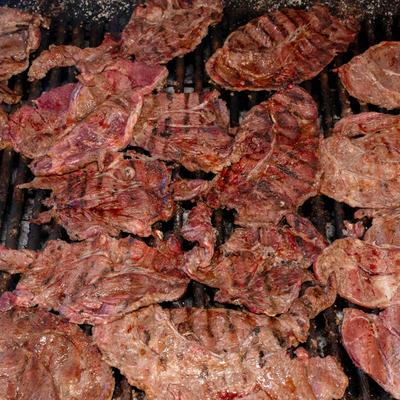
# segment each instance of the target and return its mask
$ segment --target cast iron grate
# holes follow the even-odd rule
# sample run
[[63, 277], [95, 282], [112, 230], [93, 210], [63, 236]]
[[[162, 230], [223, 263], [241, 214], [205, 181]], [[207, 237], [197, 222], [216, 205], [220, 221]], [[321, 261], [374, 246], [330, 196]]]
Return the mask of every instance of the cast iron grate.
[[[32, 177], [25, 160], [11, 150], [5, 150], [0, 153], [0, 225], [1, 243], [8, 247], [38, 249], [49, 239], [67, 238], [63, 229], [56, 225], [37, 226], [29, 223], [30, 218], [37, 215], [42, 209], [41, 202], [48, 193], [38, 190], [22, 191], [17, 188], [18, 184], [29, 181]], [[377, 111], [377, 107], [363, 105], [347, 95], [333, 69], [381, 40], [400, 40], [400, 16], [383, 16], [372, 19], [364, 20], [358, 41], [352, 45], [347, 53], [339, 57], [317, 77], [302, 86], [312, 94], [319, 106], [322, 126], [326, 135], [337, 120], [346, 115], [363, 111]], [[372, 399], [387, 400], [393, 398], [352, 364], [341, 344], [338, 325], [342, 308], [350, 305], [339, 298], [334, 306], [317, 317], [312, 323], [311, 332], [306, 348], [312, 353], [322, 355], [331, 354], [340, 359], [351, 382], [344, 400], [363, 400]], [[230, 15], [228, 9], [221, 24], [210, 29], [210, 33], [193, 53], [171, 61], [168, 65], [170, 73], [168, 83], [176, 92], [208, 90], [212, 87], [205, 72], [205, 61], [223, 42], [228, 33], [236, 27], [237, 15]], [[78, 46], [97, 46], [101, 41], [105, 31], [118, 32], [122, 23], [114, 22], [93, 26], [83, 25], [75, 20], [53, 20], [50, 30], [44, 34], [40, 51], [50, 44], [74, 44]], [[330, 241], [342, 236], [344, 218], [351, 218], [353, 210], [320, 195], [310, 200], [300, 209]], [[42, 91], [74, 80], [75, 68], [54, 69], [43, 81], [28, 83], [25, 73], [11, 81], [11, 85], [23, 95], [23, 100], [30, 100], [39, 96]], [[222, 90], [221, 95], [227, 102], [231, 115], [231, 125], [237, 125], [241, 114], [260, 102], [268, 98], [270, 94], [266, 92], [248, 92], [234, 93]], [[186, 295], [177, 302], [164, 304], [165, 307], [223, 307], [213, 301], [214, 290], [196, 282], [191, 282]], [[213, 221], [218, 231], [219, 244], [225, 241], [233, 229], [233, 213], [218, 209], [214, 214]], [[125, 379], [115, 370], [117, 384], [113, 398], [122, 400], [135, 399], [145, 399], [144, 393], [130, 386]], [[176, 216], [168, 223], [157, 224], [157, 229], [174, 231], [179, 234], [184, 210], [188, 205], [183, 203], [178, 205]], [[18, 278], [0, 272], [0, 292], [15, 287]], [[211, 178], [198, 172], [194, 177]], [[90, 334], [90, 328], [83, 326], [84, 330]]]

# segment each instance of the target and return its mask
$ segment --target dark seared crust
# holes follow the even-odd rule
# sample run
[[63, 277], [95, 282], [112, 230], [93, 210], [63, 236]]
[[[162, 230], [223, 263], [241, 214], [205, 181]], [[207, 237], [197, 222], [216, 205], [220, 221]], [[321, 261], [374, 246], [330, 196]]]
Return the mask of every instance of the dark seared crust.
[[287, 8], [264, 15], [249, 22], [232, 33], [225, 42], [223, 47], [215, 52], [206, 65], [207, 72], [214, 82], [227, 89], [234, 90], [275, 90], [284, 88], [289, 84], [298, 83], [313, 78], [339, 53], [345, 51], [350, 43], [354, 40], [358, 30], [358, 24], [352, 17], [342, 20], [331, 15], [327, 7], [319, 4], [314, 6], [308, 11]]
[[122, 45], [126, 54], [135, 54], [135, 59], [151, 64], [164, 64], [175, 57], [183, 55], [195, 49], [207, 33], [208, 27], [220, 21], [222, 17], [223, 4], [221, 0], [150, 0], [144, 5], [138, 5], [135, 9], [130, 21], [123, 31], [122, 36]]
[[348, 63], [338, 68], [339, 75], [342, 83], [350, 95], [365, 103], [370, 103], [388, 109], [400, 108], [400, 42], [391, 42], [385, 41], [371, 47], [364, 53], [355, 57]]
[[85, 335], [79, 327], [69, 323], [57, 316], [40, 309], [29, 309], [15, 308], [6, 312], [0, 312], [0, 399], [30, 399], [34, 397], [38, 399], [61, 400], [83, 399], [92, 400], [110, 400], [113, 394], [114, 382], [111, 369], [102, 361], [99, 351], [92, 343], [91, 339]]

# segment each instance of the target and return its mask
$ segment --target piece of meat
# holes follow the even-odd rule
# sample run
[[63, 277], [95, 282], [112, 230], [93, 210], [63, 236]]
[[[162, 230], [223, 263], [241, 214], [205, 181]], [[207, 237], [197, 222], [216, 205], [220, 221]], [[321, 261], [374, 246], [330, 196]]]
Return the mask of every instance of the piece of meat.
[[[149, 400], [215, 400], [238, 399], [267, 400], [271, 399], [300, 400], [333, 399], [342, 397], [347, 386], [348, 382], [339, 363], [333, 357], [319, 358], [310, 357], [303, 349], [300, 357], [291, 358], [286, 350], [280, 346], [273, 334], [267, 317], [223, 309], [197, 309], [193, 308], [169, 309], [162, 309], [158, 306], [151, 306], [127, 315], [123, 319], [104, 325], [95, 327], [93, 334], [106, 362], [121, 370], [131, 384], [144, 390]], [[315, 377], [318, 374], [320, 379], [317, 384]]]
[[159, 302], [176, 300], [185, 292], [189, 280], [183, 272], [184, 254], [177, 239], [172, 236], [167, 241], [158, 241], [154, 247], [150, 247], [141, 241], [129, 237], [119, 240], [103, 235], [94, 239], [70, 244], [59, 240], [49, 241], [41, 252], [34, 252], [25, 250], [17, 251], [0, 247], [0, 269], [11, 273], [20, 272], [22, 276], [13, 292], [5, 292], [0, 299], [0, 308], [4, 310], [16, 305], [27, 307], [38, 305], [46, 309], [58, 311], [71, 322], [78, 323], [100, 324], [109, 322], [139, 308]]
[[353, 308], [344, 310], [344, 318], [342, 324], [342, 341], [349, 355], [357, 367], [360, 368], [369, 375], [380, 385], [396, 399], [400, 399], [400, 371], [399, 367], [400, 357], [400, 336], [399, 325], [400, 307], [396, 303], [378, 315], [368, 314], [362, 311]]
[[345, 238], [337, 240], [324, 250], [317, 260], [314, 266], [314, 271], [317, 277], [323, 284], [331, 273], [335, 273], [338, 284], [338, 292], [340, 296], [358, 305], [369, 308], [387, 308], [400, 287], [400, 249], [395, 247], [382, 247], [352, 238]]
[[380, 246], [390, 245], [391, 246], [400, 246], [400, 209], [384, 210], [360, 209], [355, 214], [355, 218], [360, 219], [366, 217], [373, 218], [371, 227], [368, 228], [363, 239], [370, 243]]
[[24, 71], [29, 65], [29, 57], [31, 53], [38, 49], [41, 39], [40, 27], [49, 28], [49, 20], [36, 14], [30, 14], [14, 8], [4, 7], [0, 7], [0, 103], [5, 102], [11, 104], [17, 103], [21, 97], [14, 93], [7, 87], [7, 82], [9, 78]]
[[56, 67], [65, 67], [76, 66], [83, 75], [90, 74], [96, 74], [102, 72], [106, 66], [113, 63], [116, 59], [120, 58], [120, 43], [114, 40], [110, 35], [106, 34], [105, 38], [99, 46], [92, 48], [81, 48], [71, 45], [50, 45], [49, 49], [42, 52], [32, 63], [28, 72], [28, 79], [32, 81], [41, 79], [45, 77], [48, 71]]
[[114, 381], [111, 370], [102, 360], [98, 349], [92, 344], [92, 340], [83, 333], [78, 327], [68, 323], [58, 316], [37, 308], [33, 309], [15, 308], [6, 312], [0, 312], [0, 398], [25, 400], [32, 399], [61, 400], [74, 400], [78, 399], [93, 400], [111, 400], [114, 387]]
[[342, 83], [351, 96], [355, 97], [361, 102], [373, 104], [388, 109], [400, 108], [400, 42], [396, 42], [384, 41], [370, 48], [362, 54], [355, 57], [349, 62], [337, 69]]
[[9, 142], [7, 141], [8, 131], [8, 114], [0, 107], [0, 149], [2, 149], [9, 146]]
[[400, 117], [387, 114], [372, 112], [367, 112], [348, 116], [342, 119], [335, 125], [332, 135], [321, 142], [321, 167], [322, 171], [321, 192], [337, 201], [346, 203], [353, 207], [376, 208], [391, 208], [400, 206]]
[[43, 203], [48, 207], [53, 207], [48, 211], [42, 212], [34, 222], [39, 223], [47, 223], [53, 218], [66, 229], [70, 237], [75, 240], [82, 240], [101, 233], [116, 236], [122, 231], [143, 236], [151, 235], [151, 227], [153, 223], [170, 219], [173, 213], [174, 207], [170, 185], [171, 171], [164, 163], [130, 151], [125, 153], [108, 153], [105, 157], [102, 170], [99, 169], [96, 163], [91, 163], [83, 169], [60, 176], [39, 177], [28, 183], [20, 186], [20, 188], [51, 189], [53, 194]]
[[143, 5], [138, 5], [135, 9], [128, 24], [122, 32], [122, 46], [125, 53], [130, 55], [135, 54], [135, 59], [151, 64], [164, 64], [177, 56], [181, 56], [194, 50], [207, 33], [208, 27], [220, 21], [222, 17], [223, 5], [221, 0], [149, 0]]
[[184, 271], [193, 279], [219, 289], [215, 297], [216, 301], [245, 305], [251, 311], [257, 313], [264, 313], [271, 316], [287, 312], [293, 302], [299, 295], [302, 283], [312, 279], [307, 270], [327, 244], [323, 238], [308, 220], [292, 214], [286, 217], [287, 225], [258, 227], [237, 228], [229, 239], [218, 251], [212, 260], [216, 236], [210, 221], [211, 214], [201, 204], [191, 211], [182, 230], [182, 235], [186, 240], [198, 242], [200, 245], [186, 254], [187, 260]]
[[144, 96], [163, 83], [167, 75], [167, 70], [163, 67], [149, 67], [144, 64], [120, 59], [104, 68], [101, 73], [92, 75], [88, 74], [85, 78], [85, 83], [67, 84], [44, 93], [30, 105], [25, 105], [10, 116], [8, 139], [14, 149], [33, 160], [30, 167], [36, 176], [62, 174], [79, 169], [96, 160], [101, 168], [105, 152], [121, 150], [130, 143], [133, 128], [141, 111]]
[[205, 180], [201, 179], [176, 179], [172, 184], [173, 192], [173, 196], [175, 201], [182, 201], [191, 200], [201, 196], [205, 194], [209, 189], [210, 185], [210, 181]]
[[317, 107], [311, 96], [304, 90], [298, 87], [292, 87], [274, 95], [268, 100], [252, 108], [243, 119], [236, 136], [232, 154], [232, 165], [222, 170], [215, 178], [207, 198], [208, 204], [215, 208], [224, 207], [237, 210], [235, 222], [240, 225], [244, 225], [277, 223], [286, 213], [295, 212], [304, 201], [318, 192], [319, 180], [319, 128]]
[[180, 93], [172, 94], [164, 92], [145, 98], [143, 108], [137, 123], [134, 128], [131, 145], [141, 147], [150, 152], [152, 156], [163, 160], [178, 162], [191, 171], [202, 170], [208, 172], [217, 172], [230, 163], [230, 153], [232, 148], [233, 138], [230, 134], [229, 125], [229, 113], [224, 101], [219, 98], [218, 92], [214, 91], [202, 94], [194, 93]]
[[233, 90], [279, 90], [290, 84], [297, 84], [314, 77], [328, 65], [337, 54], [345, 51], [350, 43], [354, 41], [359, 28], [358, 22], [352, 17], [339, 19], [330, 14], [329, 9], [318, 3], [308, 10], [286, 8], [266, 14], [251, 21], [230, 34], [222, 47], [213, 54], [206, 64], [206, 70], [214, 82], [226, 89]]

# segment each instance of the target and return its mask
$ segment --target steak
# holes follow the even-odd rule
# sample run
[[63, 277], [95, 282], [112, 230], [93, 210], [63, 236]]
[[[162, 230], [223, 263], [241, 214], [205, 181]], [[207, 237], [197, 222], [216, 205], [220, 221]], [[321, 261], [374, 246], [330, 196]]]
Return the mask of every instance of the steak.
[[400, 374], [398, 366], [400, 359], [399, 348], [400, 350], [400, 319], [399, 321], [400, 310], [398, 304], [394, 304], [378, 315], [372, 314], [368, 314], [362, 311], [353, 308], [344, 310], [344, 317], [342, 325], [342, 341], [349, 355], [355, 364], [369, 375], [380, 385], [396, 399], [400, 399]]
[[104, 40], [98, 47], [90, 48], [81, 48], [71, 45], [50, 45], [48, 50], [42, 51], [40, 55], [32, 62], [28, 72], [28, 79], [32, 81], [41, 79], [45, 77], [48, 71], [56, 67], [67, 67], [76, 66], [83, 75], [90, 74], [96, 74], [102, 72], [106, 66], [115, 62], [120, 56], [120, 43], [114, 40], [110, 35], [106, 34]]
[[145, 98], [141, 114], [134, 128], [131, 145], [141, 147], [150, 152], [152, 156], [163, 160], [178, 162], [191, 171], [202, 170], [208, 172], [218, 172], [228, 164], [233, 140], [229, 130], [229, 114], [225, 102], [219, 98], [218, 92], [212, 91], [204, 94], [192, 93], [181, 93], [177, 94], [161, 93]]
[[342, 83], [350, 95], [365, 103], [370, 103], [388, 109], [400, 108], [400, 42], [389, 42], [385, 41], [371, 47], [364, 53], [355, 57], [348, 63], [337, 69]]
[[24, 71], [29, 65], [29, 57], [31, 53], [38, 49], [41, 39], [40, 27], [49, 28], [49, 22], [47, 19], [35, 14], [30, 14], [14, 8], [0, 7], [0, 103], [4, 102], [12, 104], [20, 101], [20, 96], [14, 93], [7, 88], [7, 82], [9, 78]]
[[208, 61], [206, 65], [206, 70], [214, 82], [226, 89], [233, 90], [279, 90], [291, 84], [297, 84], [314, 77], [326, 67], [338, 53], [345, 52], [349, 44], [355, 40], [359, 27], [357, 22], [352, 16], [342, 20], [331, 15], [327, 7], [317, 3], [309, 11], [287, 8], [269, 13], [255, 19], [231, 33], [226, 40], [222, 48], [217, 50]]
[[78, 169], [93, 161], [97, 161], [101, 168], [106, 152], [121, 150], [130, 143], [133, 128], [141, 111], [144, 95], [149, 93], [156, 87], [163, 83], [167, 75], [167, 70], [163, 67], [149, 67], [144, 64], [122, 60], [106, 66], [103, 72], [85, 77], [85, 83], [68, 84], [51, 90], [43, 94], [30, 105], [24, 106], [11, 115], [7, 140], [16, 151], [33, 160], [30, 167], [36, 176], [59, 174], [64, 174]]
[[128, 24], [122, 32], [122, 46], [125, 53], [130, 55], [135, 54], [135, 59], [151, 64], [163, 64], [178, 56], [181, 56], [194, 50], [207, 33], [208, 27], [220, 21], [222, 17], [223, 5], [221, 0], [149, 0], [143, 5], [138, 5], [135, 9]]
[[335, 125], [332, 135], [321, 142], [321, 165], [322, 173], [321, 192], [337, 201], [346, 203], [353, 207], [378, 208], [391, 208], [400, 207], [400, 116], [371, 112], [366, 112], [360, 114], [348, 116], [342, 119]]
[[277, 223], [285, 214], [295, 212], [304, 201], [318, 192], [319, 178], [319, 128], [317, 106], [309, 94], [299, 87], [292, 87], [274, 95], [268, 100], [252, 108], [243, 119], [236, 135], [232, 153], [232, 165], [223, 169], [215, 178], [207, 198], [208, 204], [215, 208], [224, 207], [237, 210], [236, 224], [244, 225]]
[[48, 211], [42, 212], [34, 222], [39, 223], [47, 223], [53, 218], [66, 229], [71, 238], [81, 240], [102, 233], [116, 236], [122, 231], [148, 237], [152, 232], [151, 225], [156, 222], [168, 220], [173, 215], [174, 205], [170, 185], [171, 171], [161, 162], [131, 151], [124, 153], [108, 153], [104, 158], [103, 169], [99, 170], [97, 163], [91, 163], [83, 169], [60, 176], [39, 177], [29, 183], [19, 186], [22, 188], [51, 189], [53, 194], [43, 203], [48, 207], [53, 207]]
[[331, 273], [335, 273], [338, 284], [338, 292], [340, 296], [358, 305], [369, 308], [387, 308], [399, 289], [400, 285], [400, 249], [397, 247], [379, 246], [356, 239], [352, 238], [345, 238], [337, 240], [323, 251], [317, 260], [314, 266], [314, 273], [323, 284]]
[[209, 190], [210, 182], [206, 180], [200, 179], [185, 179], [177, 178], [172, 184], [173, 192], [173, 196], [175, 201], [180, 201], [191, 200], [195, 198], [203, 195]]
[[112, 398], [114, 383], [111, 369], [102, 361], [100, 353], [89, 338], [76, 326], [67, 323], [59, 317], [38, 308], [30, 309], [15, 308], [6, 312], [0, 312], [0, 399], [33, 399], [66, 400], [82, 399], [93, 400], [108, 400]]
[[27, 307], [38, 305], [44, 308], [58, 311], [71, 322], [95, 324], [107, 323], [143, 306], [164, 301], [172, 301], [182, 296], [186, 289], [189, 280], [183, 272], [184, 255], [177, 238], [171, 237], [165, 241], [158, 241], [155, 247], [150, 247], [141, 241], [129, 237], [119, 240], [106, 236], [99, 236], [93, 240], [69, 244], [59, 240], [49, 241], [41, 252], [10, 250], [0, 246], [0, 269], [12, 273], [21, 273], [22, 277], [13, 293], [5, 292], [0, 299], [0, 306], [3, 310], [15, 305]]
[[302, 282], [314, 280], [312, 276], [307, 270], [326, 246], [326, 242], [309, 221], [296, 215], [291, 214], [286, 217], [287, 225], [237, 228], [227, 242], [221, 246], [213, 259], [215, 236], [208, 215], [203, 212], [202, 216], [195, 207], [191, 212], [182, 231], [182, 235], [185, 239], [198, 242], [199, 246], [187, 253], [188, 261], [185, 265], [185, 269], [190, 278], [219, 289], [215, 297], [216, 301], [245, 305], [251, 311], [257, 313], [264, 313], [271, 316], [287, 312], [300, 293]]
[[158, 306], [151, 306], [127, 315], [122, 319], [105, 325], [94, 327], [94, 338], [107, 363], [121, 370], [131, 384], [145, 391], [148, 400], [196, 400], [257, 399], [314, 400], [319, 399], [324, 400], [342, 398], [348, 383], [347, 378], [338, 362], [331, 356], [324, 358], [310, 357], [304, 349], [297, 349], [298, 357], [291, 358], [286, 350], [279, 345], [271, 330], [268, 317], [260, 316], [223, 309], [162, 309]]

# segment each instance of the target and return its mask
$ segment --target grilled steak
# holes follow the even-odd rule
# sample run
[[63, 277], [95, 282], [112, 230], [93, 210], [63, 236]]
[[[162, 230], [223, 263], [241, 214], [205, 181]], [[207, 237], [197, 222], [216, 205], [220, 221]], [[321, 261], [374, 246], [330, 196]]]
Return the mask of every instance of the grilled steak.
[[370, 112], [355, 115], [351, 115], [342, 119], [335, 125], [332, 135], [321, 142], [321, 167], [323, 172], [321, 186], [322, 193], [341, 202], [345, 202], [353, 207], [382, 208], [390, 208], [400, 206], [400, 117], [392, 115]]
[[374, 46], [370, 47], [367, 51], [360, 55], [355, 57], [348, 63], [338, 68], [339, 75], [342, 83], [351, 96], [355, 97], [362, 102], [374, 104], [387, 109], [400, 108], [400, 42], [382, 42]]
[[118, 240], [105, 236], [100, 236], [92, 240], [70, 244], [59, 240], [48, 241], [43, 251], [37, 253], [24, 251], [20, 252], [0, 247], [0, 269], [12, 273], [22, 273], [22, 278], [19, 282], [15, 291], [11, 293], [7, 292], [0, 298], [0, 308], [5, 309], [15, 305], [28, 307], [37, 305], [49, 309], [57, 310], [71, 322], [96, 324], [109, 322], [143, 306], [159, 302], [174, 300], [182, 296], [189, 281], [183, 272], [184, 257], [179, 242], [173, 237], [166, 241], [158, 242], [156, 247], [150, 247], [141, 241], [130, 238]]
[[109, 154], [105, 157], [102, 170], [99, 169], [96, 163], [91, 163], [83, 169], [61, 176], [41, 177], [19, 187], [30, 188], [52, 189], [52, 196], [45, 200], [45, 205], [52, 208], [48, 211], [42, 213], [34, 222], [39, 223], [47, 223], [53, 218], [66, 229], [72, 239], [84, 239], [103, 232], [115, 237], [122, 231], [148, 237], [151, 233], [151, 224], [161, 220], [168, 220], [172, 215], [174, 207], [170, 186], [170, 170], [161, 162], [133, 152]]
[[89, 338], [76, 326], [67, 323], [55, 315], [39, 309], [25, 309], [15, 308], [6, 312], [0, 312], [0, 399], [33, 399], [66, 400], [84, 399], [91, 400], [107, 400], [112, 398], [114, 383], [111, 370], [102, 360], [100, 354]]
[[371, 217], [373, 218], [371, 227], [365, 232], [364, 239], [366, 241], [380, 246], [381, 245], [400, 246], [400, 209], [392, 210], [380, 210], [360, 209], [355, 214], [355, 218]]
[[164, 81], [168, 71], [163, 67], [149, 67], [144, 64], [120, 60], [107, 66], [102, 73], [86, 76], [87, 83], [68, 84], [51, 90], [43, 94], [30, 105], [23, 106], [10, 117], [8, 140], [14, 149], [27, 157], [34, 159], [30, 166], [35, 175], [43, 175], [62, 174], [78, 169], [95, 160], [102, 165], [105, 152], [122, 149], [128, 145], [131, 139], [132, 129], [140, 113], [144, 95], [150, 92]]
[[203, 170], [207, 172], [217, 172], [230, 163], [229, 156], [231, 151], [233, 139], [229, 132], [229, 114], [225, 102], [219, 98], [219, 94], [214, 91], [200, 95], [196, 93], [175, 94], [163, 93], [146, 97], [144, 103], [141, 114], [133, 131], [132, 145], [141, 147], [149, 151], [153, 157], [168, 161], [174, 161], [180, 163], [190, 171]]
[[198, 242], [199, 246], [187, 253], [188, 261], [185, 266], [187, 274], [193, 279], [219, 289], [215, 297], [216, 301], [245, 305], [251, 312], [264, 313], [271, 316], [287, 312], [294, 300], [298, 297], [302, 282], [314, 279], [307, 270], [326, 245], [325, 241], [309, 221], [296, 215], [288, 215], [286, 219], [288, 224], [283, 226], [274, 225], [258, 227], [237, 228], [229, 239], [218, 251], [215, 257], [211, 260], [214, 250], [215, 234], [209, 221], [210, 217], [206, 212], [200, 213], [197, 206], [190, 213], [182, 233], [185, 239]]
[[208, 204], [215, 208], [226, 207], [237, 211], [236, 223], [243, 225], [276, 223], [286, 214], [295, 211], [304, 201], [318, 192], [319, 168], [319, 129], [317, 107], [310, 95], [300, 87], [292, 87], [284, 91], [277, 93], [268, 100], [252, 108], [243, 119], [235, 139], [232, 157], [233, 164], [220, 172], [214, 180], [213, 185], [207, 197]]
[[83, 75], [88, 74], [94, 74], [102, 72], [106, 66], [116, 61], [120, 56], [120, 44], [110, 36], [106, 34], [104, 40], [98, 47], [90, 48], [81, 48], [71, 45], [50, 45], [49, 49], [42, 52], [32, 63], [28, 72], [28, 77], [30, 81], [37, 80], [44, 78], [48, 71], [56, 67], [65, 67], [76, 66]]
[[396, 399], [400, 399], [400, 373], [398, 368], [400, 357], [399, 353], [400, 343], [400, 319], [399, 321], [400, 309], [396, 303], [378, 315], [368, 314], [362, 311], [353, 308], [344, 310], [344, 317], [342, 325], [342, 337], [343, 343], [349, 355], [355, 364], [369, 375], [380, 385]]
[[358, 239], [350, 238], [338, 239], [321, 253], [314, 266], [315, 274], [324, 283], [331, 273], [335, 273], [338, 284], [338, 293], [344, 298], [356, 304], [370, 308], [387, 308], [400, 287], [400, 249], [396, 247], [379, 246], [362, 241]]
[[19, 101], [19, 96], [11, 92], [7, 87], [7, 80], [11, 77], [25, 70], [29, 65], [29, 55], [39, 47], [41, 38], [40, 27], [48, 28], [49, 24], [48, 20], [38, 15], [27, 13], [16, 9], [5, 7], [0, 7], [0, 102], [15, 103]]
[[328, 65], [338, 53], [345, 51], [350, 43], [354, 41], [358, 30], [358, 24], [355, 19], [351, 17], [341, 20], [331, 15], [327, 7], [317, 4], [307, 11], [287, 8], [264, 15], [249, 22], [232, 33], [226, 40], [223, 47], [215, 52], [206, 64], [207, 72], [214, 82], [227, 89], [234, 90], [274, 90], [281, 89], [290, 84], [299, 83], [314, 77]]
[[207, 33], [208, 27], [220, 21], [222, 17], [223, 6], [221, 0], [148, 0], [145, 5], [137, 5], [129, 22], [122, 33], [122, 45], [125, 53], [135, 55], [135, 59], [151, 64], [163, 64], [177, 56], [180, 56], [193, 51]]
[[291, 358], [285, 349], [279, 345], [270, 328], [269, 318], [222, 309], [162, 309], [158, 306], [151, 306], [127, 315], [122, 319], [105, 325], [94, 327], [94, 338], [107, 363], [120, 369], [131, 384], [144, 390], [149, 400], [181, 400], [266, 399], [305, 400], [342, 398], [347, 384], [347, 379], [337, 361], [329, 356], [325, 358], [311, 357], [302, 349], [298, 350], [299, 357]]

